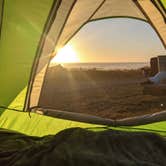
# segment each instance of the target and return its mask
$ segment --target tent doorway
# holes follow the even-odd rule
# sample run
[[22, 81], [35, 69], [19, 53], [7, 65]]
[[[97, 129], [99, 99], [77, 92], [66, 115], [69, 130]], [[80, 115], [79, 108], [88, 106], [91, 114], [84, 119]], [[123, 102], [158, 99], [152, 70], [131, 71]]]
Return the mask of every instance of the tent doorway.
[[[140, 83], [145, 82], [150, 73], [150, 58], [154, 56], [166, 53], [161, 42], [149, 24], [139, 20], [126, 18], [115, 18], [111, 19], [100, 20], [86, 24], [67, 44], [52, 60], [46, 74], [39, 102], [40, 108], [53, 109], [60, 112], [75, 113], [98, 117], [106, 119], [119, 119], [128, 118], [150, 114], [164, 110], [166, 107], [166, 96], [156, 96], [143, 94], [143, 87]], [[146, 73], [142, 73], [142, 68], [146, 69]]]

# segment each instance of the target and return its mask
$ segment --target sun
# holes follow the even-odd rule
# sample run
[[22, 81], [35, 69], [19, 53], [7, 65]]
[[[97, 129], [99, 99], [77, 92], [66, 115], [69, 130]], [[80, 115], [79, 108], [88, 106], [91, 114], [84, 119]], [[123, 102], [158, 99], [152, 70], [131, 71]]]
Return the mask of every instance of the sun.
[[75, 51], [71, 45], [66, 45], [66, 46], [60, 49], [56, 55], [52, 60], [52, 63], [57, 63], [61, 64], [66, 63], [74, 63], [79, 62], [79, 59]]

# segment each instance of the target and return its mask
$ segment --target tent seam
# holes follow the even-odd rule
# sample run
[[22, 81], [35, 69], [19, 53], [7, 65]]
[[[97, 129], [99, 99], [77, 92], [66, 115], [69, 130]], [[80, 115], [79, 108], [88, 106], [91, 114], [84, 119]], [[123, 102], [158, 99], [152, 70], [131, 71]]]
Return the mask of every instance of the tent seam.
[[2, 8], [1, 12], [1, 16], [0, 19], [1, 17], [0, 24], [0, 38], [1, 40], [2, 27], [3, 23], [4, 9], [5, 0], [2, 0], [2, 5], [1, 10]]
[[[51, 20], [54, 20], [56, 16], [57, 10], [59, 8], [61, 1], [62, 0], [54, 0], [54, 1], [51, 7], [50, 11], [48, 15], [44, 26], [43, 31], [40, 38], [38, 45], [38, 47], [36, 51], [36, 56], [35, 56], [31, 70], [30, 78], [29, 80], [28, 87], [25, 99], [23, 111], [25, 111], [29, 109], [30, 101], [30, 96], [32, 89], [33, 85], [32, 87], [34, 81], [37, 68], [38, 65], [41, 52], [41, 51], [43, 48], [43, 47], [45, 40], [50, 28], [53, 21]], [[52, 14], [53, 14], [53, 18], [49, 19]], [[54, 12], [53, 13], [53, 9], [56, 11]], [[54, 9], [54, 6], [57, 8]]]
[[[69, 17], [73, 8], [74, 8], [74, 6], [77, 1], [78, 0], [75, 0], [71, 6], [71, 7], [67, 16], [64, 23], [62, 28], [55, 43], [55, 46], [58, 42], [60, 37], [67, 22], [67, 20]], [[43, 80], [43, 82], [41, 87], [41, 91], [42, 93], [44, 82], [45, 82], [46, 74], [48, 70], [49, 65], [52, 57], [50, 55], [50, 58], [49, 58], [45, 73]], [[30, 111], [32, 108], [29, 107]], [[40, 96], [39, 99], [38, 104], [40, 100]]]
[[[165, 21], [166, 24], [166, 16], [163, 14], [162, 10], [160, 9], [160, 6], [161, 6], [161, 7], [165, 13], [166, 15], [166, 12], [165, 9], [162, 6], [161, 2], [159, 2], [159, 0], [157, 0], [157, 2], [153, 0], [150, 1], [153, 3], [153, 5], [158, 9], [159, 12], [160, 12], [160, 14], [162, 15], [164, 21]], [[157, 4], [158, 1], [159, 5]], [[159, 5], [161, 5], [159, 6]]]
[[145, 17], [149, 22], [149, 23], [157, 34], [165, 49], [166, 49], [166, 43], [164, 41], [156, 28], [150, 18], [146, 13], [145, 11], [139, 3], [138, 0], [133, 0], [133, 1], [135, 4], [141, 11]]

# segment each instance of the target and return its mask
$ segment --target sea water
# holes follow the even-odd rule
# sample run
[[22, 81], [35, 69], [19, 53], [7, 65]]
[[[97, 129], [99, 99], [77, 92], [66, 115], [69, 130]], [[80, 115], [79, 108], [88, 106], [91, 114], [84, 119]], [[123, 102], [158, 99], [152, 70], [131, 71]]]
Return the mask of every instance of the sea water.
[[65, 63], [61, 65], [64, 67], [70, 69], [92, 69], [107, 70], [123, 70], [127, 69], [129, 70], [134, 69], [138, 69], [149, 66], [149, 63], [147, 62], [126, 62], [124, 63]]

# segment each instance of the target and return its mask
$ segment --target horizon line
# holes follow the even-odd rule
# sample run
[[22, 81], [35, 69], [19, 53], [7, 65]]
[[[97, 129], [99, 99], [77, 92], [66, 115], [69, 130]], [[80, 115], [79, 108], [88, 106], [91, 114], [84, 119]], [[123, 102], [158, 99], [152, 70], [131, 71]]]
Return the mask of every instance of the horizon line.
[[72, 64], [76, 63], [74, 64], [79, 63], [150, 63], [150, 61], [127, 61], [129, 62], [125, 61], [127, 62], [120, 61], [122, 62], [115, 61], [113, 62], [64, 62], [62, 63], [52, 62], [49, 64]]

